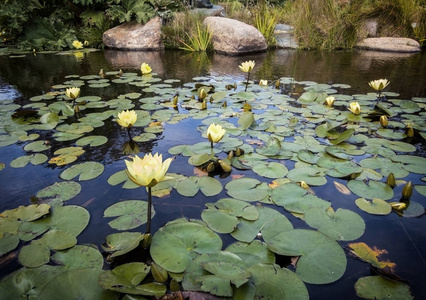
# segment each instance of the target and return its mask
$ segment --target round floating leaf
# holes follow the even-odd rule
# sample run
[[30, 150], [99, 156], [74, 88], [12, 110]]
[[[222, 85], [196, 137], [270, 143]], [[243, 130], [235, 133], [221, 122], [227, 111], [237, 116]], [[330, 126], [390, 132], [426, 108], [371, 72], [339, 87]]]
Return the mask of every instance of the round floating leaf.
[[179, 222], [177, 223], [171, 223], [167, 224], [155, 233], [153, 237], [150, 252], [153, 259], [156, 263], [168, 271], [176, 273], [184, 272], [185, 270], [193, 259], [200, 254], [209, 253], [220, 250], [222, 246], [222, 240], [218, 235], [205, 226], [191, 222]]
[[256, 208], [259, 212], [259, 217], [257, 220], [253, 221], [241, 219], [236, 230], [230, 234], [236, 239], [243, 242], [252, 242], [258, 235], [262, 235], [266, 242], [269, 237], [274, 235], [278, 232], [288, 231], [293, 229], [291, 222], [283, 215], [277, 211], [271, 208], [261, 206]]
[[46, 204], [32, 204], [34, 205], [24, 206], [20, 206], [17, 208], [10, 210], [8, 210], [1, 213], [2, 217], [10, 218], [11, 219], [21, 221], [26, 221], [28, 222], [36, 220], [45, 215], [49, 213], [50, 207], [50, 205]]
[[207, 197], [213, 196], [219, 194], [222, 190], [223, 188], [221, 182], [216, 179], [212, 177], [206, 176], [198, 178], [197, 183], [198, 186], [202, 193]]
[[327, 180], [324, 173], [318, 170], [318, 168], [312, 167], [302, 167], [298, 168], [295, 168], [289, 171], [287, 177], [291, 180], [295, 182], [305, 181], [308, 185], [316, 186], [320, 186], [326, 184]]
[[140, 233], [136, 232], [124, 232], [108, 235], [105, 239], [106, 243], [101, 246], [107, 252], [111, 253], [111, 258], [122, 255], [129, 252], [137, 247], [142, 240], [144, 239], [144, 235]]
[[300, 256], [297, 262], [296, 268], [296, 272], [304, 282], [315, 284], [325, 284], [333, 282], [339, 279], [345, 272], [347, 262], [345, 253], [339, 244], [333, 240], [319, 232], [305, 229], [297, 229], [278, 233], [267, 241], [268, 248], [277, 254], [291, 256]]
[[391, 160], [395, 162], [399, 162], [404, 164], [403, 168], [410, 172], [418, 174], [426, 174], [426, 158], [424, 157], [409, 155], [396, 155], [391, 157]]
[[236, 242], [227, 247], [225, 251], [233, 253], [239, 256], [243, 261], [246, 267], [250, 267], [260, 263], [271, 264], [275, 263], [275, 255], [268, 249], [266, 244], [258, 240], [254, 240], [250, 243]]
[[49, 282], [64, 271], [63, 267], [47, 265], [43, 265], [37, 268], [22, 268], [8, 275], [0, 281], [0, 293], [3, 299], [40, 299], [40, 293]]
[[309, 299], [309, 293], [303, 281], [293, 272], [286, 268], [282, 268], [278, 265], [264, 264], [259, 263], [247, 269], [252, 275], [251, 279], [256, 289], [256, 299], [293, 299], [298, 300]]
[[[107, 208], [104, 212], [104, 217], [119, 217], [108, 223], [112, 228], [119, 230], [127, 230], [135, 228], [141, 226], [147, 222], [147, 212], [148, 206], [147, 202], [138, 200], [130, 200], [126, 201], [119, 202]], [[154, 209], [152, 209], [152, 217], [154, 217], [155, 213]]]
[[98, 284], [98, 278], [103, 272], [102, 270], [91, 268], [84, 268], [82, 269], [74, 269], [68, 270], [56, 277], [48, 283], [40, 294], [40, 299], [52, 300], [59, 299], [92, 299], [115, 300], [119, 298], [120, 295], [104, 289]]
[[47, 162], [47, 156], [43, 154], [37, 153], [36, 154], [24, 156], [19, 157], [10, 162], [10, 166], [15, 168], [19, 168], [24, 167], [29, 163], [31, 162], [34, 165], [36, 165], [44, 163], [46, 160]]
[[244, 201], [234, 199], [226, 198], [225, 199], [221, 199], [215, 203], [206, 203], [207, 209], [202, 211], [201, 217], [208, 225], [211, 229], [217, 232], [222, 233], [229, 233], [233, 231], [237, 226], [239, 222], [239, 217], [248, 220], [256, 220], [259, 216], [259, 212], [255, 207]]
[[67, 250], [62, 251], [58, 251], [50, 258], [56, 263], [64, 266], [68, 269], [89, 268], [102, 269], [104, 262], [102, 254], [96, 249], [92, 247], [81, 245], [77, 245]]
[[315, 208], [307, 210], [304, 215], [307, 224], [333, 239], [338, 240], [348, 241], [357, 239], [362, 236], [365, 230], [365, 224], [363, 219], [357, 214], [349, 210], [339, 208], [335, 212], [331, 207], [326, 210], [323, 210]]
[[32, 268], [39, 267], [43, 265], [48, 263], [50, 259], [50, 252], [49, 248], [44, 245], [40, 240], [35, 240], [29, 245], [23, 246], [19, 253], [18, 259], [21, 264], [26, 267]]
[[4, 134], [0, 135], [0, 147], [8, 146], [16, 143], [18, 140], [19, 139], [18, 136], [2, 135]]
[[79, 176], [78, 180], [80, 181], [84, 181], [93, 179], [99, 176], [103, 173], [104, 169], [104, 167], [101, 163], [95, 162], [85, 162], [72, 166], [65, 170], [60, 174], [60, 178], [61, 178], [65, 180], [70, 180], [76, 177], [77, 176]]
[[7, 233], [2, 233], [0, 236], [0, 257], [16, 248], [18, 246], [20, 239], [15, 235]]
[[88, 136], [86, 137], [80, 138], [80, 139], [76, 141], [76, 143], [78, 146], [82, 146], [89, 145], [93, 147], [98, 146], [105, 144], [108, 140], [105, 136]]
[[227, 193], [232, 197], [237, 199], [251, 202], [252, 201], [259, 201], [265, 198], [268, 194], [268, 190], [260, 188], [261, 182], [255, 179], [251, 178], [247, 178], [243, 177], [243, 178], [236, 179], [229, 182], [225, 185], [225, 189], [227, 189]]
[[366, 276], [366, 277], [359, 278], [355, 284], [355, 288], [357, 296], [366, 299], [371, 299], [384, 300], [388, 299], [397, 300], [401, 300], [414, 299], [410, 292], [409, 286], [405, 283], [387, 279], [380, 276]]
[[176, 191], [180, 194], [187, 197], [192, 197], [196, 195], [199, 190], [199, 188], [197, 184], [196, 185], [196, 181], [195, 177], [190, 177], [178, 182], [178, 184], [176, 186]]
[[400, 211], [397, 211], [397, 212], [400, 216], [410, 218], [417, 217], [421, 216], [425, 214], [425, 208], [419, 203], [412, 200], [408, 200], [410, 201], [402, 201], [406, 204], [406, 208]]
[[112, 175], [109, 177], [107, 182], [111, 185], [115, 186], [116, 185], [123, 183], [123, 188], [128, 189], [130, 189], [139, 188], [140, 186], [131, 181], [127, 174], [125, 170], [123, 170], [118, 172], [117, 172]]
[[371, 180], [367, 182], [354, 180], [350, 180], [347, 184], [348, 188], [355, 194], [361, 197], [368, 199], [379, 198], [384, 200], [388, 200], [392, 198], [394, 194], [392, 188], [383, 182], [379, 182]]
[[25, 146], [24, 149], [25, 151], [30, 152], [28, 151], [35, 152], [41, 152], [46, 150], [50, 148], [51, 146], [44, 141], [36, 141], [31, 143], [30, 143]]
[[360, 198], [356, 199], [355, 204], [362, 210], [368, 213], [378, 215], [388, 215], [392, 210], [392, 208], [390, 204], [383, 200], [378, 198], [374, 198], [370, 201], [365, 199], [366, 198]]
[[111, 271], [104, 271], [99, 277], [99, 284], [102, 288], [118, 292], [139, 295], [150, 295], [159, 297], [163, 295], [167, 289], [165, 285], [152, 283], [139, 285], [150, 271], [150, 267], [144, 263], [135, 262], [121, 265], [115, 268]]
[[271, 178], [283, 178], [288, 172], [288, 170], [286, 166], [280, 163], [274, 162], [269, 162], [271, 163], [261, 164], [254, 165], [252, 170], [257, 174], [264, 177]]
[[39, 191], [36, 195], [36, 197], [41, 199], [44, 201], [53, 202], [58, 200], [62, 201], [66, 201], [73, 198], [80, 193], [81, 189], [80, 184], [73, 181], [68, 181], [64, 182], [57, 182]]

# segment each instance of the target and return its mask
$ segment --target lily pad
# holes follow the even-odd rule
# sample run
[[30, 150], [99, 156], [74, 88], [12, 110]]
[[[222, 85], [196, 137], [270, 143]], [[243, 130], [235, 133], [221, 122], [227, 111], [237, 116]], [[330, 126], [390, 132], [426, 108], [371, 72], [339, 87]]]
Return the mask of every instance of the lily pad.
[[96, 249], [92, 247], [88, 246], [81, 245], [77, 245], [69, 249], [61, 251], [57, 251], [51, 258], [56, 264], [63, 265], [68, 269], [89, 268], [102, 269], [104, 262], [102, 254]]
[[81, 189], [80, 184], [73, 181], [68, 181], [64, 182], [57, 182], [39, 191], [35, 196], [45, 202], [54, 202], [59, 201], [63, 202], [73, 198], [80, 193]]
[[13, 160], [10, 164], [11, 167], [15, 168], [19, 168], [24, 167], [29, 163], [33, 164], [34, 165], [38, 165], [43, 163], [47, 161], [47, 156], [43, 154], [37, 153], [36, 154], [24, 156], [19, 157]]
[[136, 248], [139, 244], [144, 238], [143, 234], [136, 232], [124, 232], [120, 233], [117, 233], [109, 235], [105, 238], [106, 242], [100, 246], [107, 252], [112, 253], [110, 256], [111, 258], [125, 254]]
[[384, 200], [388, 200], [392, 198], [394, 194], [392, 188], [383, 182], [379, 182], [371, 180], [367, 182], [354, 180], [350, 180], [347, 184], [348, 188], [355, 194], [361, 197], [368, 199], [379, 198]]
[[200, 254], [209, 253], [220, 250], [222, 246], [222, 242], [221, 238], [207, 227], [197, 223], [191, 222], [176, 222], [167, 224], [156, 232], [152, 238], [152, 242], [150, 252], [153, 259], [158, 265], [170, 272], [179, 273], [185, 271], [191, 261]]
[[340, 208], [335, 212], [331, 207], [325, 210], [314, 208], [307, 210], [304, 215], [306, 223], [310, 226], [319, 229], [317, 230], [333, 239], [343, 241], [348, 241], [357, 239], [362, 236], [365, 230], [365, 224], [363, 219], [359, 215], [352, 211]]
[[232, 197], [237, 199], [251, 202], [252, 201], [259, 201], [268, 196], [268, 190], [261, 188], [261, 182], [256, 179], [243, 177], [243, 178], [236, 179], [229, 182], [225, 185], [225, 189], [227, 189], [227, 193]]
[[400, 300], [415, 299], [411, 294], [409, 286], [405, 283], [387, 279], [380, 276], [366, 276], [366, 277], [359, 278], [355, 284], [355, 289], [358, 296], [364, 299], [371, 299], [384, 300], [389, 299], [396, 300]]
[[320, 186], [326, 184], [327, 182], [324, 172], [323, 172], [317, 168], [313, 167], [306, 166], [304, 167], [295, 168], [291, 170], [290, 170], [287, 176], [290, 179], [295, 182], [305, 181], [308, 185], [316, 186]]
[[388, 215], [392, 210], [392, 208], [390, 204], [383, 200], [378, 198], [374, 198], [370, 201], [365, 199], [366, 198], [360, 198], [356, 199], [355, 204], [362, 210], [368, 213], [378, 215]]
[[[118, 217], [108, 223], [112, 228], [119, 230], [127, 230], [136, 228], [146, 223], [147, 221], [147, 212], [148, 206], [147, 202], [138, 200], [130, 200], [126, 201], [122, 201], [112, 205], [104, 211], [104, 217]], [[152, 217], [154, 217], [155, 213], [154, 209], [152, 207]]]
[[269, 178], [283, 178], [288, 172], [288, 170], [286, 166], [280, 163], [274, 162], [271, 162], [263, 164], [258, 164], [253, 167], [253, 171], [257, 174], [264, 177]]
[[80, 139], [76, 141], [76, 143], [78, 146], [82, 146], [89, 145], [93, 147], [98, 146], [105, 144], [108, 140], [105, 136], [88, 136], [86, 137], [80, 138]]
[[81, 181], [85, 181], [93, 179], [99, 176], [103, 173], [104, 169], [104, 167], [101, 163], [95, 162], [85, 162], [72, 166], [65, 170], [60, 174], [60, 178], [64, 179], [65, 180], [70, 180], [78, 176], [78, 180]]
[[244, 262], [247, 267], [250, 267], [260, 263], [271, 264], [275, 263], [275, 255], [268, 249], [266, 244], [258, 240], [254, 240], [250, 243], [240, 242], [236, 242], [227, 247], [225, 250], [226, 251], [233, 253], [239, 256]]
[[0, 236], [0, 257], [16, 248], [18, 245], [20, 241], [20, 240], [18, 237], [18, 236], [8, 233], [1, 233]]
[[344, 273], [346, 269], [346, 257], [345, 253], [339, 244], [335, 241], [319, 232], [305, 229], [296, 229], [278, 233], [267, 241], [268, 247], [271, 251], [281, 255], [294, 256], [300, 256], [297, 262], [296, 269], [296, 273], [305, 282], [313, 284], [325, 284], [333, 282], [339, 279]]

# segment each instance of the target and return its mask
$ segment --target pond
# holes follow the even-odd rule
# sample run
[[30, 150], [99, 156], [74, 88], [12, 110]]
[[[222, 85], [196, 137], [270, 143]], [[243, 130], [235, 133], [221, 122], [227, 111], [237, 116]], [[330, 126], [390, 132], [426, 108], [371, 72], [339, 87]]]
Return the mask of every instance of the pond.
[[[48, 272], [61, 279], [49, 284], [37, 282], [27, 273], [33, 292], [10, 285], [10, 277], [24, 265], [35, 270], [47, 263], [53, 266], [64, 263], [57, 255], [74, 245], [54, 248], [46, 235], [75, 228], [77, 245], [93, 245], [106, 258], [111, 249], [102, 248], [107, 236], [124, 232], [145, 233], [145, 208], [126, 207], [124, 213], [135, 218], [125, 223], [109, 223], [119, 215], [104, 217], [105, 211], [117, 203], [139, 203], [147, 201], [147, 190], [132, 183], [124, 172], [127, 161], [135, 154], [160, 153], [164, 159], [174, 157], [167, 173], [175, 179], [160, 182], [153, 190], [152, 245], [161, 255], [151, 253], [155, 262], [168, 271], [176, 282], [183, 281], [175, 266], [164, 257], [180, 262], [181, 255], [187, 259], [189, 279], [182, 284], [185, 288], [248, 299], [255, 294], [280, 299], [281, 292], [291, 292], [299, 298], [358, 299], [357, 295], [379, 297], [382, 288], [402, 299], [425, 297], [426, 236], [424, 222], [426, 160], [425, 155], [426, 53], [402, 54], [361, 51], [328, 53], [280, 50], [238, 57], [169, 51], [161, 52], [130, 52], [106, 50], [94, 52], [35, 53], [0, 57], [0, 212], [5, 212], [0, 220], [0, 289], [3, 295], [19, 295], [43, 292], [44, 300], [57, 298], [61, 284], [71, 289], [62, 269]], [[139, 119], [129, 131], [136, 144], [129, 145], [128, 133], [116, 123], [117, 114], [124, 110], [136, 110]], [[60, 216], [58, 207], [71, 207], [80, 213], [63, 210], [62, 215], [73, 215], [74, 221], [48, 216], [49, 211], [11, 211], [17, 207], [48, 203], [50, 212]], [[212, 149], [205, 133], [211, 123], [221, 124], [227, 133]], [[386, 77], [390, 82], [380, 102], [368, 81]], [[402, 200], [406, 207], [401, 210], [393, 209], [389, 203], [400, 202], [404, 187], [409, 181], [414, 186], [410, 200]], [[217, 258], [213, 262], [204, 257], [202, 272], [194, 271], [194, 258], [214, 251]], [[241, 63], [250, 60], [256, 62], [245, 93], [246, 73], [240, 70]], [[114, 260], [112, 266], [137, 260], [138, 248]], [[64, 95], [65, 88], [80, 86], [81, 92], [75, 103]], [[85, 273], [98, 275], [111, 268], [111, 261], [103, 258], [98, 268]], [[179, 238], [199, 244], [200, 250], [180, 249]], [[208, 92], [204, 110], [197, 96], [200, 86]], [[142, 61], [151, 65], [152, 74], [142, 76], [140, 68]], [[396, 176], [396, 186], [392, 189], [385, 183], [391, 172]], [[355, 101], [360, 103], [361, 113], [353, 113], [347, 108]], [[241, 272], [227, 277], [224, 273], [230, 265]], [[328, 94], [336, 97], [333, 106], [323, 104]], [[233, 167], [229, 173], [217, 162], [217, 158]], [[378, 120], [385, 114], [390, 123], [384, 128]], [[387, 279], [373, 288], [380, 273]], [[202, 238], [217, 242], [212, 246], [203, 245]], [[47, 254], [47, 262], [41, 262], [39, 251]], [[200, 241], [189, 228], [198, 227]], [[180, 224], [164, 225], [179, 218]], [[259, 85], [259, 80], [268, 80], [268, 85]], [[79, 112], [67, 109], [74, 104]], [[230, 150], [235, 156], [227, 161]], [[95, 279], [80, 276], [91, 283]], [[172, 106], [175, 95], [178, 103]]]

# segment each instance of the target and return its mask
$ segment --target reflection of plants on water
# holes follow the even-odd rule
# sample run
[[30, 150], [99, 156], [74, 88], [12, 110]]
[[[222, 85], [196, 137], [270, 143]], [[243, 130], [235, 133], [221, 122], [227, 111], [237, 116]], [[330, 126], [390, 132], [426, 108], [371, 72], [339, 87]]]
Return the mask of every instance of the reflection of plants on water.
[[[424, 207], [416, 200], [426, 193], [423, 185], [403, 180], [408, 176], [414, 180], [425, 174], [425, 158], [417, 155], [424, 141], [422, 98], [407, 100], [391, 99], [375, 105], [376, 95], [348, 95], [343, 92], [349, 85], [297, 81], [289, 77], [280, 78], [277, 88], [264, 85], [246, 85], [243, 92], [226, 77], [216, 78], [200, 77], [176, 90], [173, 80], [161, 80], [154, 74], [141, 76], [136, 73], [105, 72], [102, 79], [99, 75], [70, 76], [64, 84], [55, 86], [52, 92], [32, 97], [23, 108], [37, 111], [33, 116], [11, 115], [22, 106], [9, 101], [2, 101], [1, 108], [3, 133], [0, 137], [0, 147], [23, 143], [27, 155], [13, 159], [9, 167], [22, 168], [29, 164], [65, 166], [58, 176], [63, 180], [38, 191], [33, 200], [37, 203], [3, 212], [1, 216], [0, 255], [18, 252], [18, 260], [23, 267], [0, 281], [1, 293], [15, 299], [27, 294], [47, 300], [64, 292], [78, 296], [90, 294], [99, 299], [117, 299], [120, 293], [160, 297], [168, 291], [184, 290], [208, 292], [221, 297], [282, 297], [292, 295], [305, 299], [309, 296], [305, 284], [328, 284], [344, 276], [348, 259], [339, 242], [358, 240], [368, 229], [362, 217], [355, 211], [332, 207], [335, 203], [317, 196], [318, 189], [332, 180], [342, 195], [357, 195], [356, 208], [371, 215], [388, 215], [394, 211], [404, 218], [424, 215]], [[185, 140], [186, 132], [180, 132], [180, 122], [186, 119], [202, 120], [197, 130], [210, 140], [191, 144], [172, 145], [168, 153], [196, 168], [196, 175], [166, 174], [172, 160], [149, 154], [142, 159], [136, 156], [119, 171], [108, 177], [108, 184], [129, 189], [147, 186], [148, 201], [126, 200], [115, 203], [104, 211], [104, 217], [113, 219], [107, 225], [120, 232], [107, 235], [102, 248], [108, 255], [107, 261], [127, 261], [108, 271], [102, 270], [104, 261], [100, 250], [77, 244], [77, 237], [89, 224], [90, 214], [85, 208], [64, 203], [82, 192], [81, 182], [97, 179], [110, 166], [93, 160], [95, 150], [123, 146], [114, 118], [123, 127], [141, 132], [119, 150], [126, 154], [136, 152], [139, 146], [142, 152], [150, 153], [153, 141], [166, 130], [162, 123], [173, 124], [166, 129]], [[211, 197], [217, 202], [207, 203], [200, 220], [171, 219], [151, 237], [133, 230], [146, 223], [150, 234], [151, 198], [177, 194], [183, 197], [194, 197], [200, 192], [205, 197]], [[376, 297], [390, 286], [407, 297], [411, 297], [408, 285], [376, 276], [360, 278], [355, 286], [358, 296], [374, 293]], [[370, 248], [364, 243], [350, 244], [353, 254], [381, 269], [382, 265], [377, 256], [366, 255]], [[150, 244], [150, 258], [136, 263], [133, 256]], [[292, 257], [295, 272], [277, 262], [277, 256]], [[65, 106], [70, 97], [85, 114], [76, 119], [75, 111]], [[108, 100], [106, 90], [113, 91], [112, 84], [127, 92]], [[294, 228], [293, 217], [299, 218], [315, 230]], [[296, 85], [301, 92], [295, 99], [288, 95], [287, 85]], [[223, 250], [221, 236], [229, 235], [236, 241]], [[85, 96], [61, 91], [77, 84]], [[240, 68], [249, 75], [254, 66], [254, 61]], [[25, 278], [29, 287], [20, 288], [18, 278]], [[394, 264], [387, 261], [385, 272], [392, 273]], [[410, 122], [411, 133], [406, 132], [406, 120]], [[226, 193], [228, 198], [218, 198], [221, 193]], [[388, 91], [387, 97], [399, 96]], [[195, 97], [201, 93], [203, 102]], [[121, 161], [119, 155], [112, 160]], [[4, 163], [0, 169], [9, 168]], [[280, 212], [282, 208], [291, 215]]]

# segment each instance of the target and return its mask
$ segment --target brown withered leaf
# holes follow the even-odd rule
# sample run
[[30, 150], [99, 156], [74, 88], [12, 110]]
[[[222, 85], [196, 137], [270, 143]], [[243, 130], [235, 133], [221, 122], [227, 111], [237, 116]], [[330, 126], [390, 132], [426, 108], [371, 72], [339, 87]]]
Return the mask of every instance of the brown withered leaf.
[[382, 250], [375, 247], [374, 246], [372, 250], [369, 246], [362, 242], [358, 243], [351, 243], [347, 246], [350, 248], [350, 253], [356, 257], [371, 264], [373, 266], [380, 269], [387, 267], [392, 270], [396, 265], [396, 264], [389, 261], [379, 261], [379, 256], [389, 253], [384, 249]]
[[344, 185], [338, 182], [334, 181], [334, 184], [337, 190], [341, 193], [346, 195], [350, 195], [351, 193], [351, 191]]

